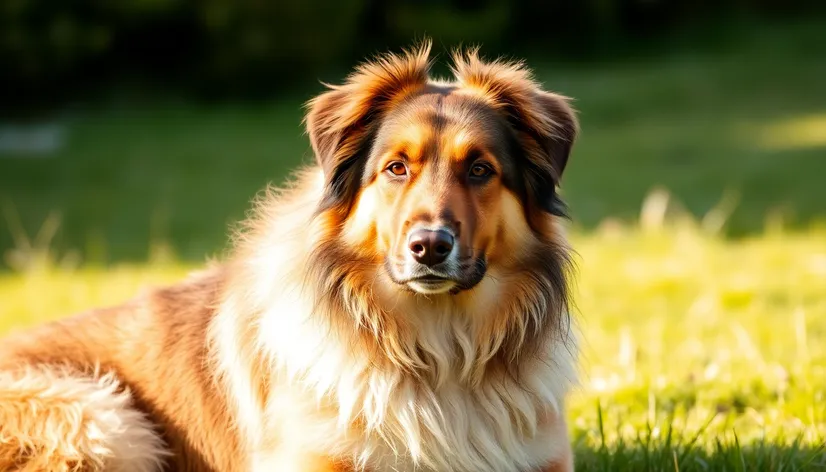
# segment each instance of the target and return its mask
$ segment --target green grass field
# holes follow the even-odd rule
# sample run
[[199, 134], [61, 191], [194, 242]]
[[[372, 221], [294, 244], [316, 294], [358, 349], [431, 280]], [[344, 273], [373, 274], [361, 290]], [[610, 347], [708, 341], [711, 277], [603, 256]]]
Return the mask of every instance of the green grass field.
[[[582, 383], [568, 405], [579, 470], [781, 471], [826, 469], [826, 227], [821, 222], [826, 213], [826, 62], [822, 35], [816, 31], [783, 41], [767, 36], [721, 52], [585, 67], [538, 64], [539, 75], [550, 87], [576, 97], [584, 129], [563, 184], [574, 217], [572, 236], [578, 266], [576, 319], [583, 333]], [[5, 256], [0, 273], [0, 333], [90, 307], [122, 301], [144, 286], [174, 281], [225, 246], [228, 225], [244, 215], [249, 199], [269, 181], [279, 182], [288, 170], [311, 156], [300, 126], [300, 104], [308, 95], [273, 103], [209, 107], [163, 102], [66, 112], [57, 119], [66, 126], [67, 145], [53, 155], [37, 157], [0, 155], [0, 250]], [[668, 188], [675, 197], [666, 204], [656, 187]]]
[[[583, 335], [582, 385], [572, 396], [568, 411], [581, 470], [652, 470], [742, 471], [826, 470], [826, 343], [826, 230], [801, 233], [779, 232], [732, 242], [704, 231], [699, 224], [683, 221], [659, 226], [656, 211], [646, 215], [647, 227], [608, 225], [596, 232], [573, 235], [579, 269], [576, 318]], [[27, 273], [0, 275], [0, 330], [11, 329], [92, 306], [116, 303], [133, 295], [140, 288], [179, 279], [189, 267], [183, 263], [158, 262], [107, 269], [63, 270], [32, 267]]]

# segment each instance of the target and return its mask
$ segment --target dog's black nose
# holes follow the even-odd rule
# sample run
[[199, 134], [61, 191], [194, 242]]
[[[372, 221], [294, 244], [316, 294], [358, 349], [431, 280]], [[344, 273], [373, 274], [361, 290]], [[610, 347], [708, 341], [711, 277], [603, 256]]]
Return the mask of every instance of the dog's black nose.
[[411, 233], [408, 242], [408, 247], [413, 258], [419, 263], [431, 266], [444, 262], [453, 249], [454, 243], [454, 237], [448, 232], [444, 230], [436, 230], [418, 229]]

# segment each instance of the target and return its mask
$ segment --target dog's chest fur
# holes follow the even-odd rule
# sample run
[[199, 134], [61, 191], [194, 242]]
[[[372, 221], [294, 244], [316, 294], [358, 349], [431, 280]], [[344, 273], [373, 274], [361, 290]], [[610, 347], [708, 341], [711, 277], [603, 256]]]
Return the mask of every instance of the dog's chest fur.
[[560, 411], [562, 399], [573, 376], [570, 354], [566, 349], [551, 345], [541, 358], [533, 361], [518, 381], [509, 377], [492, 375], [470, 383], [467, 367], [478, 359], [470, 327], [463, 316], [443, 307], [413, 314], [421, 320], [415, 341], [428, 376], [414, 376], [397, 367], [372, 363], [353, 346], [343, 345], [323, 327], [301, 314], [310, 312], [310, 307], [295, 299], [288, 303], [275, 303], [262, 318], [259, 342], [268, 351], [279, 377], [266, 401], [265, 428], [284, 428], [283, 436], [289, 436], [291, 427], [301, 431], [301, 443], [290, 446], [300, 448], [321, 446], [372, 471], [526, 471], [545, 463], [558, 453], [548, 429]]

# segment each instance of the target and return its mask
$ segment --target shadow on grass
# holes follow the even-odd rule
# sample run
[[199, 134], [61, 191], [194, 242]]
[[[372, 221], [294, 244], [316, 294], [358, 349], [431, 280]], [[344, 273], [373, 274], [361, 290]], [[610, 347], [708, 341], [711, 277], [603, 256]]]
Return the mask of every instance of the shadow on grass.
[[669, 445], [664, 443], [648, 444], [643, 442], [634, 444], [618, 444], [611, 447], [590, 448], [585, 446], [578, 446], [575, 450], [576, 471], [695, 471], [699, 472], [714, 471], [753, 471], [757, 472], [782, 471], [809, 471], [826, 470], [826, 452], [823, 447], [814, 447], [801, 444], [781, 445], [766, 443], [747, 445], [715, 443], [710, 450], [688, 447], [688, 445], [675, 444]]
[[716, 422], [717, 415], [713, 415], [695, 430], [688, 433], [673, 426], [673, 419], [652, 427], [650, 423], [630, 434], [621, 434], [621, 429], [627, 429], [629, 424], [611, 423], [617, 434], [611, 434], [602, 406], [597, 406], [596, 430], [577, 430], [574, 435], [574, 447], [577, 470], [594, 471], [750, 471], [791, 471], [826, 470], [826, 443], [823, 439], [813, 440], [808, 431], [799, 431], [792, 439], [777, 430], [771, 433], [772, 439], [761, 438], [747, 442], [742, 441], [734, 429], [719, 429], [711, 425]]

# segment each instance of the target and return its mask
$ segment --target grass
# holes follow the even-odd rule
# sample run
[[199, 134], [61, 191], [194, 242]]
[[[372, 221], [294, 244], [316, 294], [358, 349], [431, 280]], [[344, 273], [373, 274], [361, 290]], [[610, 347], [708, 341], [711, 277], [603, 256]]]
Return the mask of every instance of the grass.
[[[548, 86], [577, 98], [584, 131], [564, 177], [564, 190], [574, 215], [573, 242], [578, 254], [577, 319], [583, 332], [582, 384], [567, 405], [580, 470], [745, 471], [826, 470], [826, 227], [818, 222], [826, 215], [826, 158], [826, 65], [822, 27], [784, 38], [756, 35], [753, 41], [712, 54], [678, 54], [661, 59], [574, 67], [531, 61]], [[171, 282], [225, 247], [227, 225], [242, 216], [253, 194], [311, 155], [300, 125], [300, 105], [309, 95], [263, 104], [236, 104], [207, 107], [169, 102], [72, 108], [54, 119], [66, 128], [67, 145], [49, 156], [0, 155], [0, 252], [5, 256], [0, 271], [0, 333], [90, 307], [121, 302], [145, 285]], [[683, 203], [667, 205], [658, 188], [668, 188]], [[684, 215], [706, 215], [698, 221]]]
[[[804, 233], [777, 231], [733, 242], [688, 219], [674, 219], [662, 225], [658, 193], [650, 196], [639, 225], [607, 224], [592, 232], [575, 231], [572, 237], [579, 267], [576, 319], [583, 334], [582, 383], [567, 404], [579, 470], [621, 471], [656, 470], [739, 471], [826, 470], [826, 343], [826, 230], [812, 230]], [[117, 303], [130, 297], [141, 288], [180, 279], [192, 266], [163, 258], [142, 265], [120, 265], [106, 269], [59, 269], [52, 263], [36, 263], [35, 257], [24, 273], [0, 275], [0, 333], [89, 307]]]
[[801, 234], [771, 233], [735, 242], [701, 232], [697, 225], [685, 224], [653, 229], [607, 227], [599, 232], [574, 238], [580, 257], [581, 278], [578, 303], [585, 344], [583, 387], [570, 404], [574, 433], [581, 454], [578, 459], [584, 470], [826, 470], [826, 453], [823, 448], [826, 433], [826, 347], [822, 342], [826, 328], [826, 231], [813, 231]]

